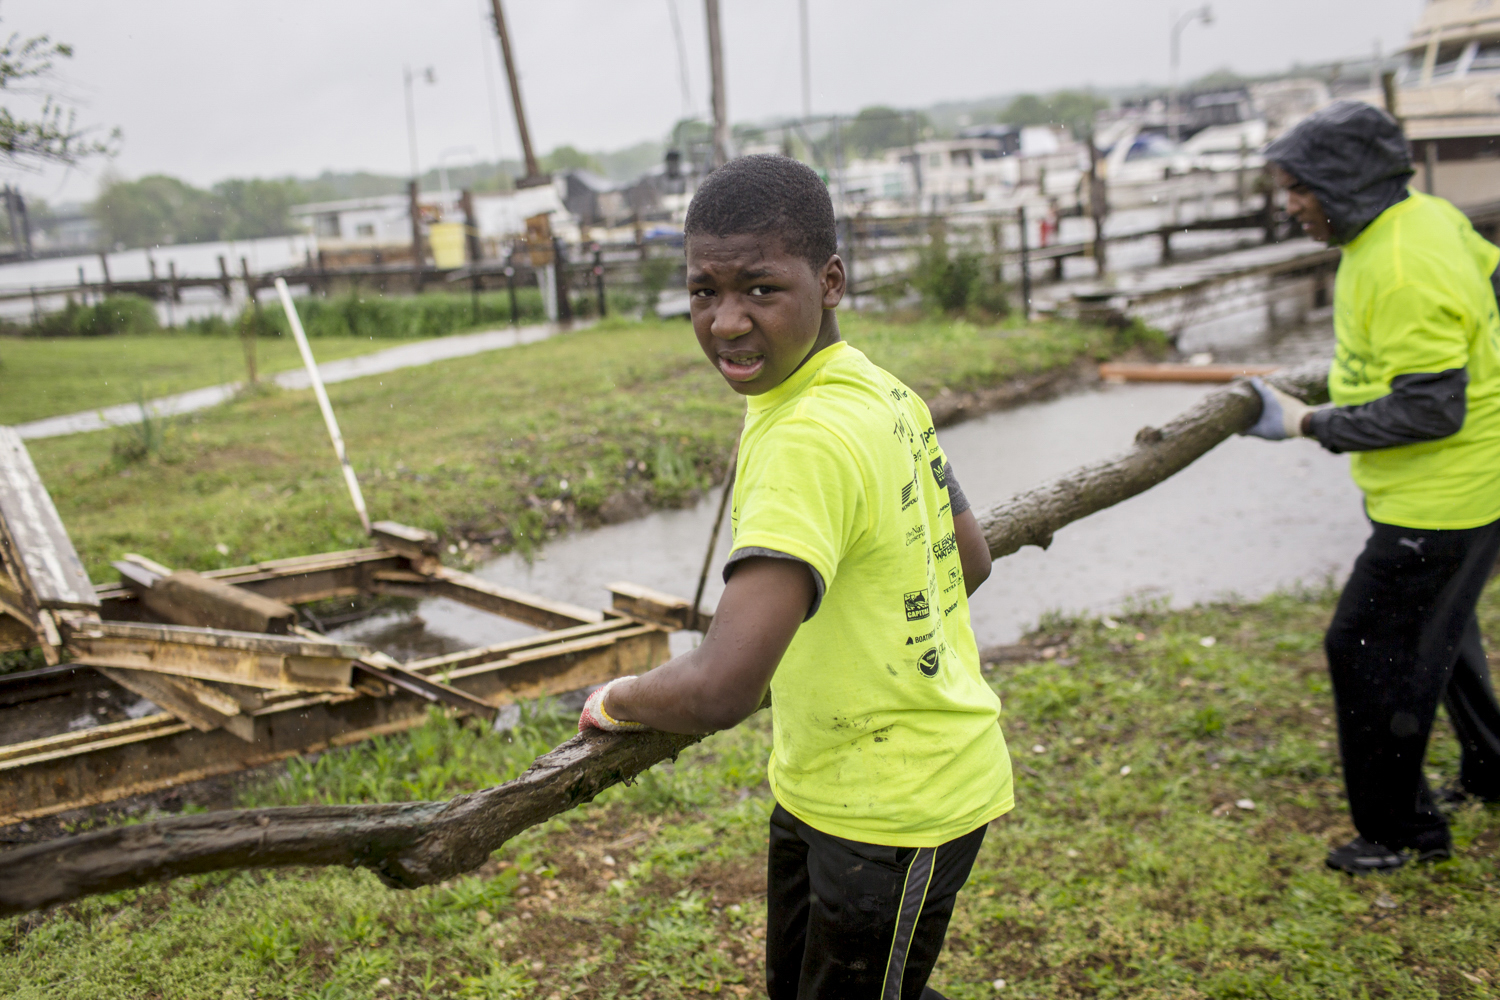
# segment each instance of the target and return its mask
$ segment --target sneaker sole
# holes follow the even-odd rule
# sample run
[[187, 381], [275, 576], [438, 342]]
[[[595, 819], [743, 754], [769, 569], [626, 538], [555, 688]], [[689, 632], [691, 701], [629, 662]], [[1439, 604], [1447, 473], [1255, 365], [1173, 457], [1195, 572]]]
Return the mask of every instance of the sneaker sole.
[[1325, 864], [1329, 869], [1350, 874], [1359, 874], [1376, 873], [1396, 870], [1404, 866], [1407, 862], [1399, 857], [1392, 859], [1371, 857], [1358, 859], [1351, 864], [1341, 864], [1330, 858], [1325, 860]]

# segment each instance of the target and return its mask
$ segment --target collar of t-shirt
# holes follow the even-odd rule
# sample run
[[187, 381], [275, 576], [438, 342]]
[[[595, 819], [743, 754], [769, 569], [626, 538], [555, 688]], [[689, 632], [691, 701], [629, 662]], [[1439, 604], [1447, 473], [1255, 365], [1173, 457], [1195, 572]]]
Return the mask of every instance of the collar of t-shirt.
[[789, 376], [780, 384], [759, 395], [747, 397], [747, 409], [754, 414], [775, 408], [810, 385], [822, 368], [852, 348], [844, 341], [838, 341], [806, 359], [803, 365]]

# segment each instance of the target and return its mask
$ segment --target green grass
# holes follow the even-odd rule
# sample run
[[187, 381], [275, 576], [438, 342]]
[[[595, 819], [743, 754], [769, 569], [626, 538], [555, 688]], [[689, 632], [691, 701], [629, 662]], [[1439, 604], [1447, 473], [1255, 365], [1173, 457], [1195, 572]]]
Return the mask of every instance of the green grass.
[[[1318, 593], [1101, 620], [1051, 620], [1032, 639], [1036, 661], [991, 668], [1016, 766], [1018, 809], [993, 825], [955, 914], [933, 985], [955, 1000], [1085, 998], [1335, 1000], [1496, 996], [1500, 938], [1500, 814], [1473, 804], [1455, 813], [1456, 858], [1384, 876], [1353, 879], [1322, 868], [1325, 847], [1352, 835], [1339, 784], [1330, 695], [1319, 644], [1333, 595]], [[0, 994], [22, 1000], [39, 998], [410, 997], [761, 997], [765, 821], [771, 805], [763, 776], [769, 729], [763, 715], [687, 751], [680, 759], [510, 842], [479, 874], [413, 892], [386, 891], [371, 874], [340, 869], [208, 875], [80, 902], [46, 914], [0, 922]], [[246, 804], [389, 800], [454, 794], [507, 778], [570, 731], [572, 718], [540, 706], [507, 738], [484, 735], [436, 715], [414, 733], [292, 762], [284, 776], [249, 791]], [[1457, 746], [1440, 721], [1427, 768], [1444, 780], [1456, 774]], [[1500, 588], [1492, 587], [1481, 608], [1487, 636], [1500, 637]]]
[[[139, 401], [212, 385], [244, 380], [247, 372], [239, 338], [160, 333], [81, 338], [0, 338], [0, 424], [15, 424], [52, 416]], [[263, 377], [302, 365], [294, 342], [288, 337], [264, 337], [257, 344], [257, 368]], [[390, 342], [357, 337], [325, 337], [313, 344], [319, 362], [367, 353], [393, 346]]]
[[[722, 477], [744, 406], [702, 357], [687, 323], [614, 321], [531, 345], [333, 385], [328, 389], [371, 513], [501, 549], [528, 548], [558, 532], [650, 507], [679, 506]], [[29, 449], [94, 579], [112, 578], [108, 563], [133, 550], [175, 567], [205, 569], [362, 545], [363, 539], [310, 391], [257, 396], [170, 421], [144, 443], [137, 428], [34, 441]], [[845, 321], [845, 336], [922, 393], [976, 387], [1092, 357], [1106, 357], [1149, 335], [1059, 324], [981, 329], [966, 323], [887, 324], [857, 317]]]

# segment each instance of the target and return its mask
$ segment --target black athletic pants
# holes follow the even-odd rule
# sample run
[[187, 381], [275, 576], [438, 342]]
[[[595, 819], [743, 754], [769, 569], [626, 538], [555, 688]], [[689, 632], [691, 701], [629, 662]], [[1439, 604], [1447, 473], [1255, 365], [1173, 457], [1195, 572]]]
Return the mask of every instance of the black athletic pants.
[[1392, 848], [1426, 850], [1450, 846], [1448, 824], [1435, 806], [1423, 772], [1423, 760], [1439, 699], [1445, 704], [1462, 746], [1461, 784], [1471, 795], [1500, 799], [1500, 719], [1474, 609], [1500, 548], [1499, 522], [1469, 530], [1427, 531], [1373, 523], [1373, 532], [1343, 592], [1325, 641], [1336, 702], [1344, 777], [1354, 825], [1364, 838]]
[[767, 988], [770, 1000], [944, 1000], [925, 985], [943, 944], [957, 892], [966, 881], [985, 834], [986, 826], [934, 848], [900, 848], [866, 844], [829, 835], [807, 826], [778, 804], [771, 817], [768, 867]]

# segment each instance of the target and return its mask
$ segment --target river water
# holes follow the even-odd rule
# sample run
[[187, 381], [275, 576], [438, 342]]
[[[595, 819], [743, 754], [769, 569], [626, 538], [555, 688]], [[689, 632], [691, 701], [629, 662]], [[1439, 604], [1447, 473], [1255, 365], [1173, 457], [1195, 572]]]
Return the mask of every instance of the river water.
[[[1279, 443], [1235, 437], [1164, 483], [1142, 495], [1062, 529], [1048, 551], [1030, 547], [996, 562], [991, 578], [971, 599], [974, 627], [981, 645], [1012, 642], [1048, 611], [1107, 613], [1141, 600], [1164, 600], [1177, 607], [1234, 595], [1254, 599], [1282, 587], [1318, 584], [1345, 576], [1367, 533], [1359, 493], [1348, 477], [1347, 457], [1330, 455], [1306, 439]], [[979, 509], [1082, 465], [1128, 450], [1139, 427], [1162, 424], [1200, 399], [1212, 385], [1103, 385], [1060, 398], [989, 415], [943, 430], [938, 436], [966, 493]], [[477, 568], [479, 576], [533, 593], [590, 607], [606, 607], [608, 583], [626, 580], [691, 599], [718, 501], [716, 490], [695, 506], [553, 540], [531, 563], [512, 553]], [[387, 615], [340, 630], [340, 637], [378, 643], [406, 655], [454, 649], [526, 635], [529, 629], [437, 599], [418, 608], [422, 626], [403, 615]], [[728, 550], [728, 537], [720, 538], [704, 603], [711, 608], [723, 589], [717, 575]], [[1306, 339], [1277, 345], [1274, 354], [1307, 353]], [[674, 647], [686, 649], [693, 636], [679, 633]]]

